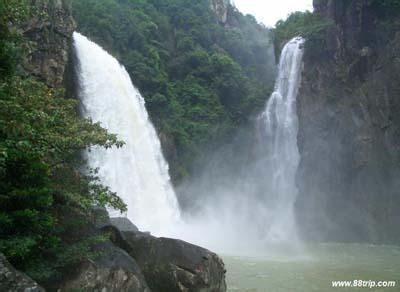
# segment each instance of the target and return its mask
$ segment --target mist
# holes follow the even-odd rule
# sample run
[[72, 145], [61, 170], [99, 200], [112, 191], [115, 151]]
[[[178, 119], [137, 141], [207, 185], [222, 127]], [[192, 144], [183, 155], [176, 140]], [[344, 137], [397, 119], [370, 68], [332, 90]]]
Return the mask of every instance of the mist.
[[[247, 127], [239, 130], [237, 136], [205, 159], [207, 163], [189, 180], [181, 185], [177, 192], [186, 215], [183, 220], [191, 227], [180, 231], [184, 238], [221, 252], [232, 252], [236, 254], [243, 252], [265, 252], [266, 246], [271, 252], [271, 245], [275, 245], [296, 248], [299, 244], [294, 212], [294, 206], [298, 192], [295, 180], [300, 158], [297, 143], [298, 121], [296, 107], [296, 99], [300, 82], [301, 67], [304, 39], [294, 37], [285, 47], [282, 53], [274, 92], [268, 100], [264, 111], [252, 119]], [[202, 240], [207, 233], [206, 240]]]

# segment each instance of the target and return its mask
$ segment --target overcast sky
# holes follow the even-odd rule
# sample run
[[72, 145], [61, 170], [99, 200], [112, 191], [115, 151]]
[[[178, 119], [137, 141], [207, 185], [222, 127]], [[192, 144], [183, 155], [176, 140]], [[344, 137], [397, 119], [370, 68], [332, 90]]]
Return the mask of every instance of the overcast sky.
[[277, 21], [281, 19], [285, 19], [289, 13], [296, 11], [312, 10], [312, 0], [231, 0], [240, 11], [245, 14], [251, 14], [255, 16], [258, 21], [263, 23], [267, 26], [273, 27]]

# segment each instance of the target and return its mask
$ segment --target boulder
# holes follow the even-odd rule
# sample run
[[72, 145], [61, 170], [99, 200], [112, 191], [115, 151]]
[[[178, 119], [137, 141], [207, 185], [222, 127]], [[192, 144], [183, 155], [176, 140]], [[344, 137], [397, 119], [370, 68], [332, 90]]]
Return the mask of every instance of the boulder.
[[0, 255], [0, 291], [15, 292], [41, 292], [45, 290], [29, 277], [26, 275], [16, 270], [6, 259], [1, 253]]
[[86, 236], [107, 235], [110, 239], [97, 245], [93, 250], [101, 256], [85, 260], [70, 274], [64, 273], [62, 281], [51, 286], [49, 290], [56, 290], [62, 292], [77, 290], [88, 291], [110, 292], [114, 291], [153, 292], [222, 292], [226, 291], [224, 263], [217, 255], [203, 248], [179, 240], [155, 237], [146, 232], [140, 232], [135, 225], [126, 218], [109, 218], [106, 210], [102, 208], [94, 208], [89, 222], [80, 225], [79, 230], [70, 231], [75, 235]]
[[123, 231], [129, 231], [136, 232], [140, 230], [127, 218], [125, 217], [118, 217], [110, 218], [108, 213], [106, 209], [104, 208], [98, 207], [94, 207], [92, 210], [92, 215], [90, 219], [95, 228], [99, 230], [106, 226], [115, 226], [118, 230]]
[[99, 245], [97, 248], [102, 254], [93, 260], [86, 259], [73, 275], [62, 283], [57, 290], [61, 292], [74, 291], [95, 291], [117, 292], [121, 291], [132, 292], [150, 292], [145, 280], [139, 268], [134, 259], [125, 252], [108, 241]]
[[215, 254], [205, 249], [180, 240], [165, 238], [158, 238], [142, 232], [124, 231], [120, 230], [112, 225], [102, 228], [112, 233], [112, 242], [129, 253], [136, 261], [140, 267], [152, 292], [221, 292], [226, 291], [225, 274], [225, 269], [223, 261]]
[[140, 230], [127, 218], [123, 217], [119, 217], [117, 218], [111, 218], [110, 220], [110, 224], [114, 226], [121, 231], [139, 232], [138, 231]]

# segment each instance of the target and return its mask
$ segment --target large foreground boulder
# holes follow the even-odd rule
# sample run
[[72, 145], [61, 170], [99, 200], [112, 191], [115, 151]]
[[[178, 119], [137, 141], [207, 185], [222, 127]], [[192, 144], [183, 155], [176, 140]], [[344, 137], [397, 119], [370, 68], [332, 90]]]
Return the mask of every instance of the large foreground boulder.
[[136, 261], [140, 267], [149, 286], [152, 292], [226, 292], [225, 273], [224, 262], [215, 254], [205, 249], [180, 240], [165, 238], [157, 238], [147, 233], [121, 230], [114, 224], [111, 224], [102, 228], [111, 233], [112, 240], [115, 244], [129, 253]]
[[0, 291], [9, 292], [44, 292], [45, 290], [39, 286], [39, 285], [26, 275], [16, 270], [6, 259], [1, 253], [0, 256]]
[[[79, 225], [79, 229], [71, 229], [70, 234], [80, 237], [106, 236], [90, 250], [97, 256], [84, 258], [79, 265], [64, 270], [60, 278], [55, 278], [46, 283], [42, 283], [48, 291], [69, 292], [69, 291], [122, 292], [226, 292], [224, 263], [216, 254], [208, 250], [180, 240], [154, 237], [147, 232], [140, 232], [127, 218], [109, 218], [105, 209], [95, 209], [93, 213], [93, 217]], [[15, 292], [44, 292], [45, 290], [27, 276], [13, 268], [0, 253], [0, 291]], [[73, 213], [72, 218], [79, 218], [83, 214]]]
[[87, 260], [79, 267], [74, 275], [63, 283], [59, 288], [58, 291], [98, 291], [117, 292], [121, 291], [132, 292], [150, 292], [140, 269], [133, 258], [129, 256], [126, 252], [115, 246], [110, 242], [105, 242], [96, 248], [103, 254], [93, 260]]

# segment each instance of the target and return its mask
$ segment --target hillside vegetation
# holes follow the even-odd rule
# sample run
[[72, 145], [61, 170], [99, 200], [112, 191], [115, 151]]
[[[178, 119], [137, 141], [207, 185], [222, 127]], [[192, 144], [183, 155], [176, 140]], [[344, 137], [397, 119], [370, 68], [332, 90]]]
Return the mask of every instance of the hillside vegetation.
[[104, 239], [80, 235], [71, 231], [82, 225], [85, 217], [89, 218], [93, 206], [111, 206], [125, 211], [125, 204], [107, 188], [99, 184], [95, 170], [88, 170], [86, 176], [78, 171], [86, 164], [80, 155], [80, 151], [94, 145], [106, 147], [121, 146], [122, 142], [89, 120], [81, 119], [76, 111], [77, 100], [65, 98], [62, 90], [49, 88], [45, 83], [23, 73], [19, 65], [35, 49], [17, 28], [23, 27], [27, 18], [48, 18], [47, 14], [36, 9], [23, 0], [6, 0], [0, 2], [0, 252], [16, 267], [42, 283], [50, 279], [57, 279], [65, 268], [80, 262], [82, 258], [91, 256], [90, 247], [95, 243]]
[[275, 67], [269, 30], [257, 23], [253, 16], [244, 16], [230, 5], [228, 9], [228, 19], [226, 23], [220, 23], [211, 8], [209, 0], [191, 1], [177, 0], [73, 0], [73, 13], [78, 25], [78, 30], [101, 45], [119, 59], [126, 68], [135, 84], [144, 96], [149, 113], [158, 130], [164, 150], [171, 167], [171, 174], [176, 182], [192, 172], [193, 162], [202, 158], [204, 154], [213, 149], [223, 141], [231, 138], [239, 127], [246, 123], [251, 115], [261, 110], [272, 89]]

